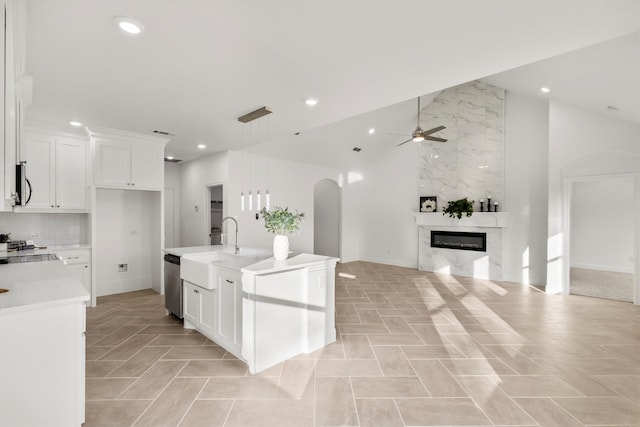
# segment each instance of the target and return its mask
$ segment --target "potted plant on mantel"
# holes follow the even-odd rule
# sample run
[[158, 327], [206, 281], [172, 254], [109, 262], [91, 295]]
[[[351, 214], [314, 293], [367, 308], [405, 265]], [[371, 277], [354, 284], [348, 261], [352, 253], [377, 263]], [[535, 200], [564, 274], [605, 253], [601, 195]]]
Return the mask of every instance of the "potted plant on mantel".
[[10, 239], [10, 234], [12, 233], [2, 234], [0, 232], [0, 252], [6, 252], [8, 248], [8, 243]]
[[289, 251], [289, 241], [288, 236], [298, 232], [305, 214], [297, 211], [295, 213], [285, 208], [275, 207], [270, 210], [263, 208], [260, 212], [264, 219], [266, 228], [268, 232], [275, 234], [273, 246], [274, 258], [280, 261], [287, 259]]
[[467, 217], [471, 217], [473, 213], [473, 201], [469, 201], [466, 197], [455, 201], [449, 201], [447, 206], [443, 210], [443, 217], [445, 214], [449, 214], [449, 217], [461, 219], [464, 213]]

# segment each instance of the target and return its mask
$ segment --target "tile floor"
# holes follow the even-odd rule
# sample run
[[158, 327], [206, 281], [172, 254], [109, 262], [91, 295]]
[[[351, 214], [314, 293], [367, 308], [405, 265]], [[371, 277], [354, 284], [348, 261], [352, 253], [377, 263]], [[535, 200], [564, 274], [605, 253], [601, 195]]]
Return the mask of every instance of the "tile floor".
[[244, 364], [195, 331], [183, 329], [179, 320], [164, 315], [163, 298], [150, 290], [99, 298], [98, 307], [87, 309], [86, 426], [408, 426], [458, 425], [543, 426], [640, 426], [640, 309], [632, 304], [577, 296], [548, 296], [531, 287], [420, 272], [416, 270], [362, 262], [339, 264], [338, 271], [356, 276], [336, 279], [337, 342], [315, 353], [302, 355], [251, 377]]

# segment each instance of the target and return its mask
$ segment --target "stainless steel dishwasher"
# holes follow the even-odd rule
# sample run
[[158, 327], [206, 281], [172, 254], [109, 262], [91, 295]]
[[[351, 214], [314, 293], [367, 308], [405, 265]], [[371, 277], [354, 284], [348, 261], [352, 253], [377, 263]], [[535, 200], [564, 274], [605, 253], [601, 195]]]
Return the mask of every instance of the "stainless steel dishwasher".
[[176, 316], [181, 319], [183, 318], [183, 308], [182, 303], [183, 299], [182, 294], [182, 279], [180, 279], [180, 257], [172, 254], [165, 254], [164, 259], [164, 272], [165, 294], [165, 307], [168, 312], [172, 313]]

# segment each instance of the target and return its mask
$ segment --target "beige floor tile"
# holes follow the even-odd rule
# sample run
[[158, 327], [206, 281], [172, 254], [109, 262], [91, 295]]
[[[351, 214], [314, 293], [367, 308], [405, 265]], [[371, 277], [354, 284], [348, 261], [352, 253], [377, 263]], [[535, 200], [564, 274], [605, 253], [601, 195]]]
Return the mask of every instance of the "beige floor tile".
[[382, 319], [375, 310], [357, 310], [358, 315], [361, 321], [361, 324], [382, 324], [384, 323]]
[[315, 426], [357, 426], [358, 422], [355, 404], [349, 378], [316, 378], [315, 421]]
[[139, 334], [167, 335], [170, 334], [188, 334], [192, 331], [189, 329], [185, 329], [182, 324], [171, 325], [150, 325], [141, 330]]
[[122, 399], [155, 399], [174, 378], [186, 364], [186, 361], [158, 361], [152, 366], [134, 383], [118, 398]]
[[86, 365], [86, 369], [85, 374], [86, 378], [98, 378], [105, 377], [123, 363], [123, 361], [95, 361], [87, 360]]
[[402, 427], [404, 424], [395, 404], [392, 399], [357, 399], [356, 404], [359, 422], [361, 427]]
[[96, 346], [92, 347], [86, 347], [85, 357], [87, 361], [97, 360], [99, 359], [105, 354], [112, 350], [113, 350], [114, 347], [109, 346], [99, 347]]
[[417, 377], [383, 377], [379, 378], [351, 378], [354, 395], [357, 398], [389, 398], [412, 397], [428, 397], [427, 392], [422, 383]]
[[103, 360], [120, 360], [122, 361], [127, 360], [134, 356], [137, 352], [147, 345], [157, 337], [154, 335], [134, 335], [129, 339], [103, 355], [100, 359]]
[[395, 346], [400, 345], [421, 345], [422, 341], [418, 335], [413, 333], [407, 334], [386, 334], [368, 333], [369, 342], [373, 345], [391, 345]]
[[133, 378], [87, 378], [86, 381], [85, 391], [87, 400], [94, 400], [115, 399], [136, 380]]
[[491, 425], [491, 422], [471, 399], [467, 398], [427, 398], [425, 399], [397, 399], [396, 403], [400, 413], [406, 425], [416, 426], [461, 425]]
[[375, 356], [366, 335], [346, 335], [342, 334], [342, 340], [346, 359], [374, 359]]
[[178, 375], [181, 377], [203, 377], [226, 376], [243, 376], [247, 374], [248, 368], [244, 362], [237, 360], [190, 360]]
[[201, 335], [191, 334], [185, 335], [160, 335], [149, 344], [155, 346], [184, 346], [203, 345], [207, 341], [206, 337]]
[[312, 360], [286, 360], [283, 365], [278, 388], [278, 398], [283, 399], [301, 399], [310, 400], [315, 397], [315, 369], [316, 361]]
[[175, 346], [164, 355], [161, 359], [186, 360], [215, 359], [222, 359], [226, 352], [222, 347], [216, 346]]
[[186, 427], [223, 427], [233, 403], [233, 400], [196, 400], [182, 420], [179, 426]]
[[488, 358], [470, 359], [449, 358], [449, 359], [441, 359], [442, 364], [450, 371], [452, 375], [517, 375], [517, 373], [507, 365], [499, 359]]
[[110, 377], [136, 377], [141, 375], [167, 352], [167, 348], [161, 347], [145, 347], [109, 374]]
[[294, 357], [297, 359], [344, 359], [345, 357], [344, 347], [343, 344], [333, 343], [310, 353], [302, 353]]
[[501, 377], [499, 386], [506, 394], [512, 397], [543, 397], [566, 396], [582, 396], [582, 394], [558, 378], [553, 376], [506, 376]]
[[134, 424], [136, 426], [176, 426], [190, 408], [195, 399], [207, 380], [203, 378], [175, 378]]
[[436, 345], [404, 346], [400, 346], [405, 355], [409, 359], [434, 359], [457, 358], [461, 358], [465, 356], [452, 344], [445, 345]]
[[353, 324], [339, 325], [340, 333], [343, 334], [360, 334], [383, 333], [387, 333], [389, 332], [385, 324], [383, 322], [379, 324], [367, 324], [355, 325]]
[[583, 427], [583, 424], [557, 404], [551, 398], [517, 398], [513, 400], [522, 408], [542, 427]]
[[318, 360], [316, 367], [316, 377], [335, 377], [364, 376], [382, 376], [383, 374], [377, 360]]
[[381, 369], [385, 376], [414, 376], [416, 375], [411, 365], [405, 356], [400, 347], [396, 346], [374, 346], [373, 349]]
[[495, 384], [487, 378], [479, 376], [469, 376], [459, 378], [460, 382], [468, 394], [477, 404], [495, 425], [508, 425], [512, 426], [525, 425], [535, 425], [534, 420], [530, 417], [510, 398]]
[[314, 405], [312, 400], [267, 400], [263, 401], [249, 400], [240, 400], [235, 402], [229, 414], [225, 427], [313, 427], [314, 425]]
[[603, 385], [616, 393], [620, 396], [626, 397], [635, 402], [640, 403], [640, 376], [625, 376], [619, 375], [617, 376], [593, 376], [593, 380]]
[[382, 318], [387, 327], [391, 333], [413, 333], [414, 331], [404, 318], [399, 316], [383, 316]]
[[439, 360], [412, 360], [410, 362], [416, 373], [420, 378], [432, 397], [468, 397], [468, 395], [452, 375]]
[[252, 399], [256, 400], [265, 399], [276, 399], [278, 395], [278, 383], [279, 379], [276, 377], [265, 377], [248, 376], [244, 377], [211, 377], [198, 397], [202, 399]]
[[412, 325], [412, 329], [419, 335], [425, 345], [431, 346], [451, 344], [445, 340], [438, 330], [436, 325]]
[[151, 400], [118, 400], [116, 401], [87, 401], [85, 407], [85, 422], [82, 427], [130, 427], [152, 402]]
[[479, 358], [490, 357], [490, 353], [481, 345], [475, 341], [473, 339], [470, 335], [466, 334], [454, 334], [450, 335], [446, 335], [445, 338], [446, 340], [455, 346], [468, 358]]
[[640, 406], [626, 398], [595, 397], [591, 398], [554, 398], [553, 400], [580, 421], [585, 424], [595, 425], [599, 424], [604, 425], [618, 424], [625, 425], [638, 425], [640, 422]]

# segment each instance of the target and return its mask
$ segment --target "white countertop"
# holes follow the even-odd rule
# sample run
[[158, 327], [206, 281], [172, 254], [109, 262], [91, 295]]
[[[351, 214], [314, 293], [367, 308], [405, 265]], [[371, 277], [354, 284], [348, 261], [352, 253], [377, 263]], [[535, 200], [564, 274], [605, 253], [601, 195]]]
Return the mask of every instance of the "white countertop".
[[0, 288], [8, 289], [9, 292], [0, 293], [0, 315], [18, 311], [24, 311], [46, 307], [88, 301], [90, 296], [83, 285], [73, 277], [71, 273], [61, 261], [47, 261], [45, 262], [35, 262], [0, 265]]
[[178, 256], [181, 256], [189, 254], [201, 253], [205, 253], [210, 252], [219, 251], [226, 247], [222, 245], [211, 245], [209, 246], [183, 247], [179, 248], [165, 248], [164, 251], [166, 253]]
[[33, 249], [19, 250], [13, 250], [4, 252], [0, 252], [0, 256], [4, 257], [19, 256], [31, 255], [50, 254], [55, 254], [56, 252], [70, 250], [78, 250], [91, 249], [91, 244], [72, 244], [70, 245], [55, 245], [43, 247]]
[[283, 261], [279, 261], [272, 258], [265, 259], [247, 266], [241, 269], [241, 272], [250, 275], [258, 275], [274, 273], [275, 272], [291, 270], [307, 267], [315, 264], [331, 262], [335, 263], [339, 261], [339, 258], [336, 258], [327, 256], [303, 253], [292, 256]]

